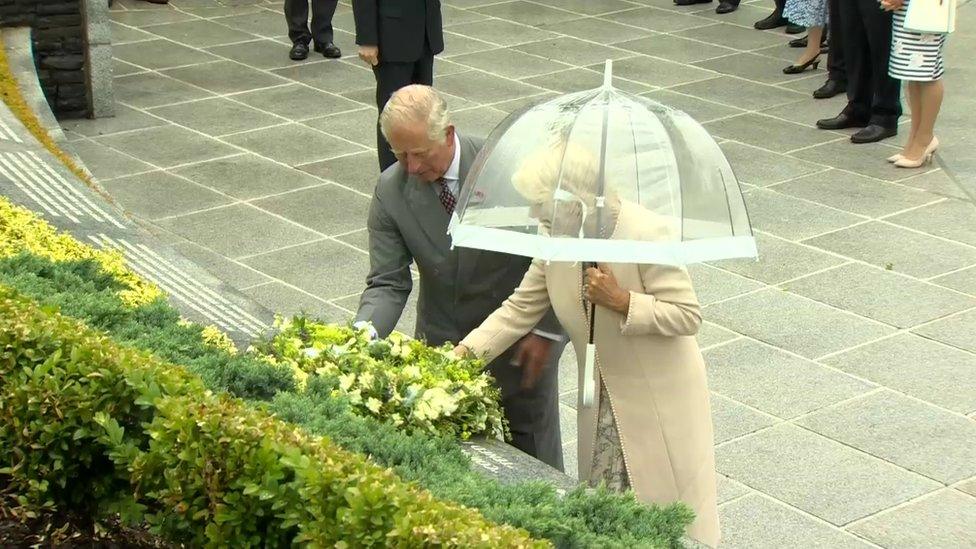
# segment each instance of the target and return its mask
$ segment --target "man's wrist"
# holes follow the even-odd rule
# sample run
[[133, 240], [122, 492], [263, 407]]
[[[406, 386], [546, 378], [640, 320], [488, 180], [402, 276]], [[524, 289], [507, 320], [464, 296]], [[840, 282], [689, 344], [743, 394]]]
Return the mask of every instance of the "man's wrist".
[[562, 340], [562, 336], [558, 334], [553, 333], [538, 329], [534, 329], [530, 332], [533, 334], [552, 341], [558, 342]]

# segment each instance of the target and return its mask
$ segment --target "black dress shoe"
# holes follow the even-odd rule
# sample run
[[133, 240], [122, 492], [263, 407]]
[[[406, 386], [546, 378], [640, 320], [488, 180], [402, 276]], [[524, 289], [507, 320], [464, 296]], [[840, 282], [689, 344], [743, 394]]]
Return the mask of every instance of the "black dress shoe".
[[291, 49], [289, 55], [290, 59], [295, 60], [303, 60], [307, 58], [309, 51], [308, 45], [304, 43], [294, 43]]
[[897, 127], [887, 127], [877, 124], [870, 124], [852, 135], [851, 140], [853, 143], [860, 144], [877, 142], [890, 137], [897, 135]]
[[730, 1], [726, 0], [721, 0], [719, 4], [716, 9], [716, 14], [726, 14], [731, 13], [737, 10], [738, 6], [737, 2], [734, 3]]
[[327, 58], [340, 58], [342, 54], [340, 49], [331, 42], [324, 44], [318, 42], [314, 44], [314, 51], [321, 53]]
[[813, 97], [817, 99], [824, 99], [831, 98], [839, 94], [846, 92], [846, 83], [833, 80], [827, 80], [825, 84], [813, 92]]
[[793, 39], [788, 42], [789, 47], [794, 48], [805, 48], [808, 43], [808, 37], [804, 35], [804, 37]]
[[674, 0], [674, 3], [679, 6], [689, 6], [697, 4], [703, 4], [712, 2], [712, 0]]
[[768, 30], [787, 25], [788, 21], [783, 17], [781, 11], [774, 11], [767, 17], [754, 23], [754, 28], [758, 30]]
[[786, 26], [785, 32], [788, 34], [798, 34], [802, 33], [806, 31], [806, 27], [799, 25], [793, 24], [791, 23]]
[[819, 129], [830, 130], [837, 130], [856, 127], [863, 127], [868, 125], [867, 120], [857, 118], [845, 112], [841, 112], [838, 116], [832, 118], [817, 120], [816, 125]]

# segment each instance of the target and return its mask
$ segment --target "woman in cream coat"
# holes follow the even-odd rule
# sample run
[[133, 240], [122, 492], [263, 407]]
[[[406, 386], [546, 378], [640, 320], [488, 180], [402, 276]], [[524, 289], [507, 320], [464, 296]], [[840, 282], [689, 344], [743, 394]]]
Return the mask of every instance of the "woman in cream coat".
[[[593, 406], [578, 411], [580, 478], [594, 486], [602, 482], [618, 490], [632, 489], [642, 502], [662, 504], [682, 501], [697, 514], [687, 532], [690, 537], [713, 548], [719, 541], [712, 423], [704, 363], [695, 338], [701, 322], [700, 307], [686, 270], [680, 267], [615, 263], [584, 270], [580, 263], [535, 261], [512, 296], [478, 328], [462, 341], [455, 352], [461, 355], [471, 353], [491, 360], [530, 331], [551, 306], [570, 337], [578, 357], [584, 357], [589, 333], [589, 301], [596, 303], [594, 383], [599, 387]], [[595, 162], [583, 150], [566, 153], [557, 147], [529, 159], [513, 177], [513, 185], [532, 203], [543, 230], [555, 234], [578, 235], [581, 225], [588, 234], [596, 234], [591, 217], [584, 212], [594, 212], [593, 185], [597, 176]], [[610, 239], [645, 240], [663, 236], [663, 223], [654, 228], [647, 222], [655, 216], [640, 206], [617, 199], [611, 189], [603, 217], [610, 219], [603, 228]], [[555, 227], [544, 213], [558, 209], [557, 223], [573, 225], [565, 219], [576, 219], [575, 226]], [[579, 201], [553, 201], [553, 194], [565, 196], [567, 190]], [[558, 178], [560, 192], [553, 189]]]

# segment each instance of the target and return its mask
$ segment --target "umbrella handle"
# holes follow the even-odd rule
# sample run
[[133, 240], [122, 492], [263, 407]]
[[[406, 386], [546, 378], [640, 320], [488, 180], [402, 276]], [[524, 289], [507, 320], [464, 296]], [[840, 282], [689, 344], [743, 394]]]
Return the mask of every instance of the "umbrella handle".
[[585, 354], [583, 378], [583, 385], [581, 393], [581, 406], [584, 408], [589, 408], [593, 405], [595, 389], [594, 375], [595, 361], [595, 345], [592, 343], [588, 343], [586, 349]]

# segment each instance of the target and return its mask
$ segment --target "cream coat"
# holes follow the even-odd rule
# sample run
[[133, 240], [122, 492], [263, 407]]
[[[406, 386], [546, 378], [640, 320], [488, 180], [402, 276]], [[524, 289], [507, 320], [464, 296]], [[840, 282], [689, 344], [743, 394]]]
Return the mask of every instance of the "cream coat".
[[[604, 379], [618, 428], [630, 483], [638, 498], [644, 502], [663, 504], [681, 501], [693, 509], [697, 517], [686, 533], [693, 539], [714, 547], [720, 538], [718, 521], [712, 423], [704, 363], [695, 338], [701, 322], [700, 307], [685, 269], [675, 267], [613, 263], [609, 265], [620, 286], [631, 293], [628, 315], [597, 306], [595, 337], [597, 364], [594, 375]], [[583, 303], [581, 264], [534, 262], [513, 295], [477, 329], [460, 342], [474, 353], [492, 360], [531, 329], [551, 306], [570, 337], [578, 357], [583, 358], [588, 337], [587, 307]], [[595, 401], [592, 407], [578, 411], [579, 439], [578, 449], [580, 480], [586, 480], [590, 470], [599, 402]], [[648, 240], [647, 210], [624, 203], [612, 239]], [[582, 358], [579, 371], [583, 375]]]

